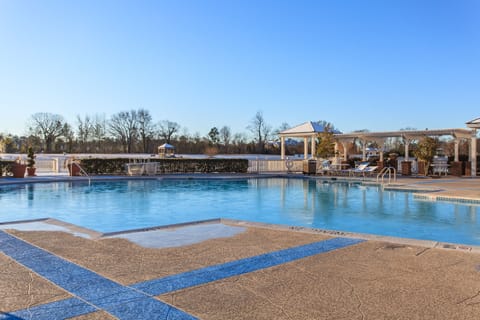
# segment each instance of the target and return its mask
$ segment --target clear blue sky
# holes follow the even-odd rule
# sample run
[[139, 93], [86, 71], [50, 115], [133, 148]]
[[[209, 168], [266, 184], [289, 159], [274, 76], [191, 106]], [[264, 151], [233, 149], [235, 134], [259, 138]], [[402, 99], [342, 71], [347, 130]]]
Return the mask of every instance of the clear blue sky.
[[76, 114], [104, 114], [108, 117], [119, 111], [142, 108], [150, 110], [155, 120], [172, 120], [188, 128], [190, 133], [206, 134], [211, 127], [227, 125], [235, 132], [243, 132], [257, 111], [263, 111], [265, 120], [274, 128], [285, 122], [293, 126], [309, 120], [327, 120], [344, 132], [362, 129], [385, 131], [413, 127], [417, 129], [463, 127], [465, 122], [480, 116], [480, 0], [384, 0], [372, 1], [350, 0], [196, 0], [148, 1], [90, 0], [74, 1], [0, 0], [0, 132], [21, 134], [30, 115], [37, 112], [60, 113], [74, 126]]

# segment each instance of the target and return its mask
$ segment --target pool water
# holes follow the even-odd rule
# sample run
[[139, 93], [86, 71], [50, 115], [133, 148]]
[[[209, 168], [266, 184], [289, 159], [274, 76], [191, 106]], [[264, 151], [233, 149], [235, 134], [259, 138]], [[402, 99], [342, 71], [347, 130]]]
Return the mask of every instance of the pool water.
[[0, 187], [0, 222], [51, 217], [101, 232], [109, 232], [217, 218], [226, 218], [268, 223], [383, 235], [458, 243], [480, 245], [479, 205], [414, 199], [412, 192], [383, 191], [376, 186], [363, 186], [359, 184], [337, 183], [326, 183], [320, 180], [269, 178], [265, 179], [222, 180], [129, 180], [85, 183], [81, 182], [41, 183]]

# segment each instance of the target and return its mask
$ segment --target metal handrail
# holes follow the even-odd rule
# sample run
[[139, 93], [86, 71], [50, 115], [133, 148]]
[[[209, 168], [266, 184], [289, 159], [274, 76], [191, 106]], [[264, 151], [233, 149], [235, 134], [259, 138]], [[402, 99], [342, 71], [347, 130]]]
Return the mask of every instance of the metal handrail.
[[76, 162], [72, 160], [67, 160], [67, 165], [71, 165], [73, 168], [73, 165], [77, 166], [79, 169], [80, 173], [88, 178], [89, 186], [91, 183], [91, 178], [87, 172], [86, 172], [82, 166]]
[[392, 174], [393, 172], [393, 178], [395, 183], [396, 181], [396, 169], [393, 167], [384, 167], [377, 175], [376, 181], [379, 182], [379, 181], [381, 177], [381, 183], [383, 186], [385, 177], [388, 173], [388, 183], [391, 184]]

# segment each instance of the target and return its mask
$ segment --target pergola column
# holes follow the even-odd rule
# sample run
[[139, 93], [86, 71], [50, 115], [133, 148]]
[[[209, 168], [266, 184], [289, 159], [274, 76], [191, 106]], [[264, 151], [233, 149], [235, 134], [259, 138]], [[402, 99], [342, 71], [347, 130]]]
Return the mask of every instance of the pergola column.
[[405, 145], [405, 161], [409, 161], [409, 146], [413, 139], [405, 136], [402, 137]]
[[348, 161], [348, 153], [347, 142], [342, 142], [342, 146], [344, 150], [344, 161]]
[[285, 137], [283, 136], [281, 136], [281, 159], [284, 160], [285, 158]]
[[308, 138], [306, 137], [304, 137], [304, 159], [306, 160], [308, 156]]
[[459, 161], [459, 148], [460, 138], [459, 140], [458, 138], [454, 140], [454, 161], [457, 162]]
[[311, 152], [312, 158], [315, 158], [316, 154], [316, 136], [314, 135], [312, 135], [311, 140]]
[[476, 148], [477, 142], [477, 129], [473, 129], [472, 133], [470, 151], [471, 171], [471, 175], [474, 177], [476, 177], [477, 165], [477, 146]]
[[383, 154], [383, 150], [385, 143], [385, 139], [381, 139], [377, 138], [378, 139], [373, 139], [373, 140], [376, 144], [380, 152], [379, 161], [382, 161], [383, 163], [384, 158]]
[[366, 153], [367, 140], [363, 139], [361, 140], [362, 142], [362, 161], [366, 161], [367, 160]]

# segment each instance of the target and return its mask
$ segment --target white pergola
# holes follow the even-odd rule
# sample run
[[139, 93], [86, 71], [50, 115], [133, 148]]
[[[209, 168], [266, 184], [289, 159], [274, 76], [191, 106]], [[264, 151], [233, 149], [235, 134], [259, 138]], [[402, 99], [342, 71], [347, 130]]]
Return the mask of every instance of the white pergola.
[[[431, 137], [450, 136], [454, 138], [454, 161], [459, 161], [459, 145], [462, 139], [470, 140], [470, 150], [469, 159], [471, 163], [471, 175], [476, 177], [476, 161], [477, 157], [476, 144], [477, 129], [480, 129], [480, 117], [466, 123], [469, 129], [453, 129], [413, 130], [382, 132], [361, 132], [344, 134], [335, 132], [334, 136], [336, 141], [335, 146], [335, 151], [338, 151], [338, 143], [342, 144], [344, 151], [344, 161], [348, 160], [348, 143], [352, 142], [356, 139], [361, 141], [363, 152], [363, 160], [366, 160], [367, 148], [368, 143], [375, 142], [382, 150], [388, 138], [401, 138], [405, 146], [405, 161], [409, 161], [409, 147], [412, 142], [427, 136]], [[282, 131], [278, 134], [281, 140], [281, 159], [285, 159], [285, 138], [289, 137], [294, 138], [303, 138], [304, 142], [304, 159], [307, 159], [309, 152], [309, 145], [308, 141], [310, 138], [311, 151], [312, 157], [315, 157], [316, 149], [316, 139], [319, 133], [324, 132], [324, 127], [320, 124], [309, 121], [287, 130]], [[380, 156], [380, 161], [383, 161], [383, 154], [381, 151]]]
[[[363, 152], [363, 160], [366, 160], [366, 154], [367, 144], [370, 142], [375, 142], [381, 150], [383, 148], [388, 138], [398, 138], [402, 139], [405, 146], [405, 161], [409, 161], [410, 154], [409, 153], [409, 147], [412, 142], [420, 139], [426, 136], [432, 137], [447, 136], [452, 136], [455, 142], [454, 161], [459, 161], [459, 144], [462, 139], [470, 139], [472, 135], [472, 131], [468, 129], [435, 129], [433, 130], [412, 130], [383, 132], [363, 132], [344, 134], [338, 134], [334, 135], [337, 143], [341, 143], [344, 149], [344, 160], [348, 160], [347, 147], [347, 143], [352, 142], [357, 138], [361, 141]], [[383, 154], [380, 152], [380, 161], [383, 161]]]
[[324, 126], [320, 124], [315, 122], [309, 121], [289, 129], [283, 131], [278, 134], [281, 140], [281, 159], [285, 159], [285, 138], [289, 137], [292, 138], [303, 138], [304, 142], [304, 159], [307, 159], [309, 152], [309, 146], [308, 141], [310, 138], [311, 152], [312, 157], [314, 157], [316, 152], [316, 139], [319, 133], [323, 133], [325, 129]]

